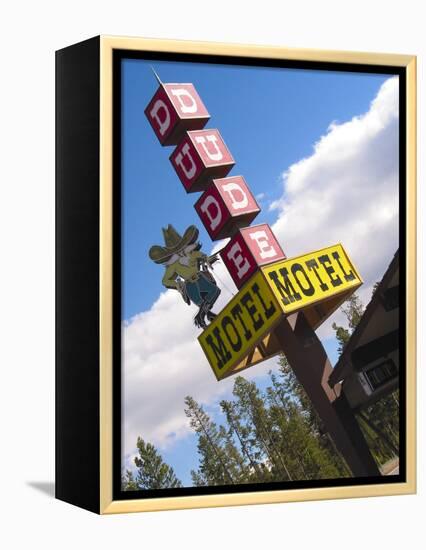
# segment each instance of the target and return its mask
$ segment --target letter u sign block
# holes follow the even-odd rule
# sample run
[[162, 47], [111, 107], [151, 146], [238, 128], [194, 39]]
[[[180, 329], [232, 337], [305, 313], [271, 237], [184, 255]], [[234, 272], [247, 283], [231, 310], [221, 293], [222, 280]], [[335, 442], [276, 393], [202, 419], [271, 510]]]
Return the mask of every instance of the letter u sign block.
[[165, 146], [172, 145], [176, 145], [181, 139], [187, 130], [196, 130], [204, 128], [210, 116], [206, 108], [201, 100], [192, 84], [161, 84], [157, 91], [145, 110], [145, 113], [151, 125], [161, 144]]
[[261, 211], [256, 201], [242, 176], [214, 179], [207, 189], [195, 204], [195, 208], [209, 235], [212, 240], [216, 240], [232, 236], [239, 228], [248, 226]]
[[226, 176], [235, 164], [234, 160], [217, 129], [189, 131], [170, 156], [170, 160], [187, 192], [191, 192], [204, 191], [212, 178], [221, 178]]
[[287, 259], [268, 224], [260, 224], [262, 225], [253, 226], [238, 230], [234, 236], [220, 253], [221, 258], [226, 266], [238, 289], [257, 271], [259, 267], [280, 260]]

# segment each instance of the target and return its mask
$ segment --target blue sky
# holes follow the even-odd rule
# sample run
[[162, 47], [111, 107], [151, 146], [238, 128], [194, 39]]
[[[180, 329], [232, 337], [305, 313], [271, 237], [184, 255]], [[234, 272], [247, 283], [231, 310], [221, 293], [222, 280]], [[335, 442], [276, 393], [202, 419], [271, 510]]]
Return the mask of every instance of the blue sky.
[[147, 255], [150, 245], [162, 243], [161, 227], [171, 223], [181, 232], [190, 224], [195, 223], [201, 230], [201, 241], [206, 249], [210, 249], [211, 242], [193, 207], [199, 193], [187, 194], [168, 160], [174, 147], [162, 147], [145, 117], [144, 109], [157, 89], [157, 83], [149, 66], [153, 66], [163, 82], [193, 82], [211, 116], [207, 127], [219, 129], [237, 164], [229, 175], [243, 174], [254, 195], [264, 193], [263, 207], [255, 223], [272, 223], [276, 217], [266, 206], [281, 195], [280, 173], [290, 165], [311, 153], [313, 144], [325, 131], [332, 121], [343, 121], [367, 110], [370, 102], [386, 77], [382, 75], [366, 75], [312, 71], [257, 68], [134, 60], [124, 60], [123, 65], [123, 306], [122, 318], [127, 319], [148, 308], [161, 291], [161, 267], [150, 261]]
[[[149, 260], [148, 251], [152, 244], [162, 244], [162, 228], [171, 222], [181, 234], [189, 224], [199, 227], [204, 250], [210, 251], [213, 246], [193, 207], [199, 195], [186, 193], [169, 161], [173, 147], [162, 147], [145, 117], [144, 110], [158, 86], [150, 67], [154, 67], [163, 82], [192, 82], [211, 115], [207, 128], [218, 128], [237, 164], [229, 175], [243, 175], [254, 195], [260, 196], [261, 212], [255, 222], [274, 224], [281, 213], [269, 208], [272, 202], [286, 199], [282, 175], [291, 166], [314, 154], [314, 146], [328, 131], [330, 124], [342, 124], [368, 111], [371, 103], [388, 76], [382, 75], [312, 71], [293, 69], [252, 68], [231, 66], [135, 60], [124, 60], [122, 86], [122, 179], [123, 183], [122, 220], [122, 320], [128, 321], [142, 312], [150, 312], [164, 289], [161, 284], [163, 268]], [[163, 456], [174, 468], [179, 478], [186, 484], [190, 484], [189, 470], [197, 467], [196, 438], [189, 434], [180, 437], [172, 430], [168, 436], [173, 442], [160, 447]], [[217, 419], [217, 402], [230, 393], [214, 397], [216, 381], [211, 380], [211, 396], [204, 405]], [[336, 341], [328, 337], [323, 340], [332, 364], [337, 360]], [[316, 249], [308, 233], [299, 245], [302, 253]], [[152, 399], [160, 399], [164, 392], [164, 382], [161, 389], [141, 387]], [[194, 388], [187, 384], [185, 391], [201, 401], [194, 381]], [[267, 384], [267, 377], [263, 371], [255, 380], [261, 388]], [[380, 268], [375, 268], [374, 277], [380, 277], [380, 270], [387, 260], [384, 258]], [[283, 249], [287, 251], [285, 235], [281, 241]], [[133, 412], [136, 395], [128, 408]], [[173, 385], [174, 381], [171, 377], [166, 383]], [[127, 444], [124, 452], [131, 453]], [[199, 368], [208, 369], [208, 363]], [[155, 423], [155, 415], [150, 422]]]

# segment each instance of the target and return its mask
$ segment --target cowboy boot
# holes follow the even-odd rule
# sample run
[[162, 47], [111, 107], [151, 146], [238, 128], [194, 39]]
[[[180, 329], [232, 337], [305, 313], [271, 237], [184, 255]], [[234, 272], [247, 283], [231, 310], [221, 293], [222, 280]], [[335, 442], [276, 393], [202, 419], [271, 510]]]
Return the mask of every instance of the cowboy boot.
[[217, 314], [213, 313], [215, 312], [209, 311], [208, 311], [206, 315], [209, 322], [213, 321], [217, 316]]

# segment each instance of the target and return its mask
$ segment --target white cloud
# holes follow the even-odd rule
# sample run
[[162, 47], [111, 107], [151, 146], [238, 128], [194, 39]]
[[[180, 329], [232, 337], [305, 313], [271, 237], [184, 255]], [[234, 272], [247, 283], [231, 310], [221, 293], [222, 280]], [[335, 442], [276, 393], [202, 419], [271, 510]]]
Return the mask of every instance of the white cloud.
[[[161, 294], [150, 310], [137, 315], [122, 325], [123, 394], [124, 411], [123, 454], [128, 456], [134, 452], [136, 440], [139, 435], [163, 449], [168, 447], [191, 431], [184, 413], [184, 397], [189, 394], [203, 404], [210, 404], [231, 390], [233, 383], [232, 377], [218, 383], [197, 341], [197, 337], [200, 332], [193, 323], [193, 318], [197, 311], [195, 306], [188, 307], [179, 294], [173, 290], [167, 290]], [[219, 285], [222, 289], [221, 294], [213, 310], [218, 312], [225, 306], [237, 291], [231, 278], [224, 265], [215, 263], [214, 271]], [[266, 362], [251, 369], [249, 375], [253, 377], [266, 372], [272, 367]], [[226, 241], [215, 244], [214, 250], [221, 248]]]
[[[341, 242], [358, 269], [365, 282], [359, 293], [365, 304], [369, 301], [373, 284], [382, 277], [398, 246], [398, 77], [387, 79], [381, 87], [368, 112], [342, 124], [331, 123], [327, 133], [315, 144], [313, 155], [294, 164], [282, 174], [283, 186], [283, 196], [271, 206], [277, 213], [277, 221], [273, 225], [273, 229], [285, 252], [290, 257]], [[331, 336], [331, 320], [319, 330], [320, 337]]]
[[[300, 255], [341, 241], [366, 282], [360, 296], [368, 303], [372, 284], [380, 279], [398, 246], [398, 80], [393, 78], [385, 82], [367, 113], [342, 124], [332, 123], [324, 136], [315, 144], [313, 154], [293, 165], [282, 176], [283, 196], [272, 205], [278, 217], [273, 229], [288, 256]], [[123, 455], [133, 454], [137, 436], [140, 435], [163, 449], [190, 432], [184, 412], [183, 398], [189, 393], [202, 404], [210, 405], [232, 388], [233, 378], [217, 383], [197, 341], [198, 332], [192, 321], [197, 308], [187, 306], [176, 291], [169, 290], [161, 294], [150, 310], [136, 316], [123, 325], [123, 400], [124, 406]], [[218, 311], [228, 302], [235, 287], [224, 266], [216, 264], [215, 270], [222, 293], [214, 310]], [[257, 366], [243, 373], [251, 378], [267, 372], [271, 363]], [[324, 337], [331, 335], [329, 323], [318, 332]], [[223, 246], [223, 242], [215, 244], [214, 251]]]

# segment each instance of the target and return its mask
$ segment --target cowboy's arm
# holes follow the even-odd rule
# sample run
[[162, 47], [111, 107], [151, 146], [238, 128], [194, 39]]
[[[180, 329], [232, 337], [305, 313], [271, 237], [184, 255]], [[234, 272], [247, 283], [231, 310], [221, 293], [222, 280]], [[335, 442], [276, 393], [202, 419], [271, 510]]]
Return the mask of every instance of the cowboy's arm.
[[167, 288], [176, 289], [178, 289], [178, 284], [176, 280], [177, 274], [172, 266], [167, 267], [161, 283]]
[[186, 291], [184, 282], [180, 279], [175, 280], [178, 275], [174, 269], [170, 265], [166, 270], [166, 272], [162, 280], [163, 284], [166, 288], [175, 289], [181, 294], [182, 298], [189, 306], [190, 300], [188, 296]]
[[208, 263], [209, 258], [208, 257], [206, 254], [199, 250], [196, 250], [191, 253], [192, 258], [196, 260], [199, 268], [205, 263]]
[[203, 253], [203, 252], [199, 250], [194, 250], [196, 251], [191, 252], [191, 254], [194, 258], [201, 259], [206, 259], [207, 257], [207, 255]]
[[195, 258], [199, 259], [201, 263], [204, 262], [208, 265], [211, 266], [214, 262], [218, 260], [218, 255], [214, 254], [210, 256], [207, 255], [201, 251], [195, 251], [192, 253]]

